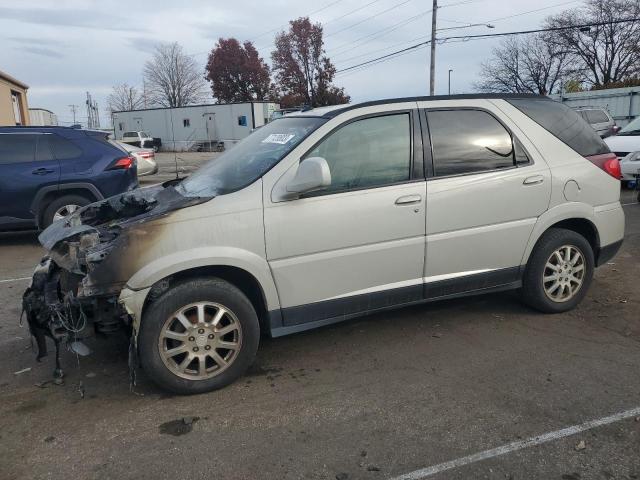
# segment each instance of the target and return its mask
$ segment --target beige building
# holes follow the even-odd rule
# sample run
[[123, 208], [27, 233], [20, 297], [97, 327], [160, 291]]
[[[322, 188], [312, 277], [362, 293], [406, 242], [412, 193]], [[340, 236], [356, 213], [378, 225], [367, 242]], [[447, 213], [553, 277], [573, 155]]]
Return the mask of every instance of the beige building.
[[0, 70], [0, 126], [30, 125], [27, 99], [27, 92], [28, 86]]

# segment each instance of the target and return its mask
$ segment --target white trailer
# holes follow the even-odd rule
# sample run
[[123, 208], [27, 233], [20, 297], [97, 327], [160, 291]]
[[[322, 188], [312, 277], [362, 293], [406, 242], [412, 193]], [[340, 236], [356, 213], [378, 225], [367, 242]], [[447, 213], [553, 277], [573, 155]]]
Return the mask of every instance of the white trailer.
[[52, 112], [46, 109], [38, 108], [29, 108], [30, 126], [57, 126], [58, 124], [57, 116]]
[[280, 107], [277, 103], [267, 102], [248, 102], [244, 103], [195, 105], [177, 108], [155, 108], [113, 112], [112, 117], [114, 136], [120, 140], [125, 132], [134, 131], [143, 131], [153, 137], [161, 139], [162, 145], [160, 149], [170, 151], [213, 150], [222, 142], [226, 150], [247, 136], [255, 129], [267, 123], [272, 112]]

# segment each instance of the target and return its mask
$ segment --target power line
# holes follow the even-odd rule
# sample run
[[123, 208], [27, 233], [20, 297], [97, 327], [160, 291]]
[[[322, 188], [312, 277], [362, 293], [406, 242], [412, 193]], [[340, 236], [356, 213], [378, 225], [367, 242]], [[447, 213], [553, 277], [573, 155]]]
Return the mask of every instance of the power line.
[[349, 26], [331, 33], [325, 35], [325, 38], [336, 35], [336, 34], [341, 33], [361, 24], [365, 22], [402, 6], [412, 1], [413, 0], [403, 0], [403, 1], [393, 5], [387, 9], [365, 18]]
[[[638, 18], [625, 19], [607, 22], [601, 22], [582, 24], [577, 24], [569, 26], [559, 27], [551, 27], [547, 28], [498, 33], [445, 37], [436, 39], [437, 42], [442, 43], [452, 40], [461, 40], [468, 41], [476, 39], [482, 39], [536, 33], [554, 31], [559, 31], [573, 29], [589, 28], [592, 27], [640, 21], [640, 17]], [[336, 73], [346, 72], [360, 67], [391, 58], [402, 53], [410, 51], [430, 44], [430, 41], [425, 41], [388, 54], [383, 56], [368, 60], [336, 71]]]
[[[407, 44], [430, 37], [430, 33], [413, 39], [400, 42], [393, 45], [371, 51], [343, 59], [339, 62], [345, 62], [370, 55], [376, 53], [389, 50], [399, 46]], [[475, 26], [484, 25], [488, 23], [507, 19], [532, 13], [552, 8], [555, 8], [579, 1], [580, 0], [572, 0], [570, 1], [552, 5], [538, 9], [518, 13], [505, 17], [497, 18], [488, 20], [484, 23], [480, 24], [475, 24]], [[472, 26], [466, 22], [454, 20], [446, 20], [442, 19], [442, 21], [463, 24], [463, 26], [438, 29], [437, 31], [441, 31], [453, 28], [468, 28]], [[432, 12], [428, 10], [408, 19], [407, 20], [388, 28], [396, 27], [396, 25], [401, 26], [427, 14]], [[357, 41], [345, 45], [350, 48], [349, 52], [357, 47], [357, 43], [359, 39], [355, 40]], [[445, 6], [453, 6], [461, 4], [470, 3], [465, 1], [457, 4], [451, 4], [438, 7], [443, 8]], [[346, 52], [340, 52], [336, 55], [333, 55], [333, 58], [342, 56]], [[370, 40], [372, 40], [379, 37], [375, 37]]]
[[325, 22], [323, 22], [323, 26], [325, 26], [330, 23], [332, 23], [345, 17], [364, 9], [365, 8], [371, 5], [380, 1], [381, 0], [374, 0], [364, 5], [344, 14], [329, 20]]
[[[322, 22], [323, 27], [330, 23], [337, 21], [372, 5], [380, 1], [381, 0], [374, 0], [362, 6], [348, 12], [337, 17], [335, 17], [325, 22]], [[272, 45], [264, 45], [256, 49], [260, 51], [270, 47]], [[287, 26], [285, 25], [271, 31], [272, 32], [276, 31], [280, 28]]]
[[[302, 16], [312, 17], [311, 16], [327, 9], [336, 4], [344, 0], [336, 0], [321, 8]], [[262, 33], [254, 37], [250, 40], [253, 42], [257, 39], [262, 37], [267, 34], [272, 33], [286, 26], [286, 23], [285, 25], [281, 25], [278, 27]]]
[[[391, 32], [416, 20], [432, 12], [432, 8], [428, 10], [424, 11], [390, 26], [363, 36], [358, 38], [353, 41], [345, 43], [339, 46], [327, 50], [327, 52], [333, 52], [342, 50], [346, 50], [350, 51], [356, 47], [386, 35]], [[452, 7], [476, 2], [480, 0], [466, 0], [450, 4], [446, 4], [439, 7], [440, 8]], [[344, 51], [337, 53], [337, 56], [344, 54], [345, 52]], [[365, 42], [361, 42], [361, 40], [366, 40]]]

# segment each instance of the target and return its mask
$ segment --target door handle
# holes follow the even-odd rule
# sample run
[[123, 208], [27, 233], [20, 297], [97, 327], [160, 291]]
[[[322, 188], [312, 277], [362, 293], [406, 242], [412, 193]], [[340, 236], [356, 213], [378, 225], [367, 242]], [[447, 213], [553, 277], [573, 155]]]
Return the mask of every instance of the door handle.
[[537, 175], [535, 176], [528, 177], [523, 181], [523, 185], [535, 185], [540, 184], [544, 182], [544, 177], [541, 175]]
[[409, 205], [413, 204], [420, 203], [422, 199], [421, 195], [417, 194], [413, 194], [415, 195], [410, 195], [402, 196], [396, 199], [395, 204], [398, 205]]
[[39, 175], [43, 175], [51, 173], [55, 172], [54, 171], [53, 169], [49, 169], [42, 167], [32, 171], [32, 174]]

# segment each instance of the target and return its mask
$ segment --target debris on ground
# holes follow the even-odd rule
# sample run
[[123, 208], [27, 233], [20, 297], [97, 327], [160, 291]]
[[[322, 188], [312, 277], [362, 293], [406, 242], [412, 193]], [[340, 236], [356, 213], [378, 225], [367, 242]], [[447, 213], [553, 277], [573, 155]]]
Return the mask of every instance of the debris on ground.
[[96, 373], [92, 372], [90, 372], [85, 375], [87, 379], [88, 378], [92, 378], [96, 377]]
[[437, 338], [441, 338], [442, 336], [442, 334], [438, 333], [434, 333], [432, 336], [432, 337]]
[[21, 374], [24, 373], [31, 371], [32, 368], [31, 367], [27, 367], [18, 371], [14, 372], [14, 376], [15, 374], [16, 376]]
[[47, 436], [44, 440], [45, 443], [50, 443], [54, 441], [55, 439], [55, 437], [53, 436]]
[[159, 426], [159, 430], [161, 434], [167, 434], [175, 436], [180, 436], [188, 433], [192, 431], [193, 424], [199, 420], [199, 417], [190, 417], [184, 417], [180, 419], [170, 421], [164, 423]]
[[374, 465], [371, 465], [367, 466], [367, 471], [371, 471], [372, 472], [377, 471], [375, 472], [380, 471], [380, 468], [378, 466]]
[[582, 440], [576, 444], [575, 449], [577, 451], [581, 451], [586, 449], [586, 444], [584, 440]]
[[335, 475], [336, 480], [348, 480], [349, 476], [347, 473], [339, 473]]

